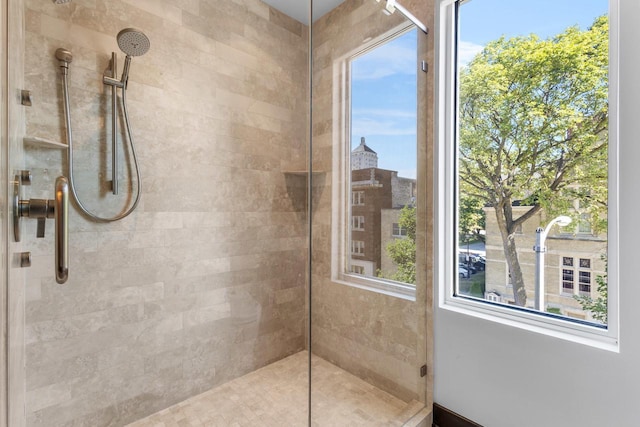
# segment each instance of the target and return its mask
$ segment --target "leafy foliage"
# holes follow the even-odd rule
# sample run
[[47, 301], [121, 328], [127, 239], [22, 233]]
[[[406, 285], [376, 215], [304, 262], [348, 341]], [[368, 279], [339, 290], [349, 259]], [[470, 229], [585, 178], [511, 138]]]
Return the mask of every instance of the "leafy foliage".
[[483, 209], [482, 203], [479, 199], [462, 194], [459, 203], [459, 227], [460, 241], [463, 242], [472, 238], [477, 239], [484, 239], [484, 236], [479, 232], [485, 229], [485, 213]]
[[[459, 169], [461, 200], [474, 199], [480, 204], [493, 207], [495, 213], [512, 282], [516, 304], [524, 306], [527, 299], [514, 236], [517, 227], [543, 210], [552, 219], [557, 212], [570, 213], [576, 199], [580, 200], [581, 211], [572, 215], [588, 214], [595, 230], [605, 225], [606, 199], [608, 127], [608, 18], [599, 16], [588, 30], [571, 27], [555, 37], [544, 40], [536, 36], [501, 38], [490, 43], [460, 72], [459, 119]], [[526, 201], [529, 209], [518, 217], [514, 217], [512, 206], [517, 201]]]
[[607, 275], [608, 267], [608, 263], [606, 255], [603, 255], [602, 258], [605, 262], [605, 275], [599, 275], [596, 277], [598, 297], [594, 299], [589, 296], [573, 296], [580, 304], [583, 310], [591, 313], [593, 319], [606, 325], [608, 321], [608, 273]]
[[415, 264], [416, 258], [416, 207], [404, 206], [401, 211], [398, 225], [407, 230], [407, 234], [406, 238], [395, 240], [387, 245], [386, 249], [389, 256], [397, 267], [397, 272], [390, 274], [380, 271], [378, 272], [378, 276], [410, 284], [415, 284], [416, 280], [416, 268]]

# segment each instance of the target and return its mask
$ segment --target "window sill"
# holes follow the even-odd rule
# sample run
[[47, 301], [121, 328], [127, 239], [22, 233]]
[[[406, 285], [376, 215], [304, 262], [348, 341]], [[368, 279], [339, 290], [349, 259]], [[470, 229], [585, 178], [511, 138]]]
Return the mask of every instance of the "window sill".
[[333, 278], [333, 282], [385, 295], [410, 301], [415, 301], [416, 297], [415, 286], [402, 283], [367, 277], [355, 274], [343, 274]]
[[440, 302], [440, 308], [450, 311], [540, 334], [600, 349], [618, 353], [619, 349], [618, 339], [611, 336], [607, 328], [593, 323], [565, 317], [548, 313], [541, 313], [525, 308], [516, 309], [512, 306], [469, 297], [450, 297]]

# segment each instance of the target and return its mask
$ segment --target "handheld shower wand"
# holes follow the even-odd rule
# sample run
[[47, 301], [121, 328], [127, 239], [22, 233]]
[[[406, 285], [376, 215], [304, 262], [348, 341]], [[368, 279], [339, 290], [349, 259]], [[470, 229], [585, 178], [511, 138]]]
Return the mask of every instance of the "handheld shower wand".
[[68, 84], [68, 69], [73, 57], [70, 51], [61, 48], [57, 50], [55, 56], [60, 62], [63, 85], [64, 106], [67, 132], [69, 178], [70, 189], [79, 208], [91, 219], [102, 222], [113, 222], [124, 218], [135, 210], [140, 200], [141, 192], [141, 176], [131, 128], [126, 100], [126, 92], [131, 60], [132, 56], [139, 56], [145, 54], [150, 49], [150, 42], [148, 38], [142, 31], [132, 28], [128, 28], [119, 32], [117, 38], [119, 47], [126, 55], [123, 73], [120, 80], [117, 79], [117, 56], [113, 52], [109, 67], [105, 72], [103, 83], [112, 87], [112, 184], [113, 194], [118, 194], [118, 164], [117, 141], [117, 88], [122, 89], [122, 107], [127, 133], [136, 170], [137, 188], [136, 197], [130, 208], [124, 212], [109, 218], [101, 217], [91, 212], [83, 205], [76, 192], [73, 173], [73, 143], [70, 113], [70, 108]]

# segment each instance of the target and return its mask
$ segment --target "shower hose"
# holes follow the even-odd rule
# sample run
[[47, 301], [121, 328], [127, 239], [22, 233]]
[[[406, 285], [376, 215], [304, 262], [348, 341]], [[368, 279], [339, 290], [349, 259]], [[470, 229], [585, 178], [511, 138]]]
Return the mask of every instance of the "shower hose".
[[[89, 211], [82, 203], [75, 189], [73, 161], [73, 143], [70, 108], [68, 81], [67, 73], [62, 72], [63, 84], [63, 91], [64, 105], [68, 151], [68, 170], [70, 188], [74, 198], [78, 206], [85, 215], [94, 220], [100, 222], [112, 222], [120, 220], [131, 214], [136, 208], [140, 200], [141, 192], [141, 177], [134, 141], [131, 130], [126, 100], [126, 86], [122, 88], [122, 105], [127, 133], [133, 157], [136, 172], [137, 182], [137, 187], [135, 200], [130, 208], [121, 214], [111, 217], [101, 217]], [[113, 117], [112, 120], [117, 120], [117, 117]]]

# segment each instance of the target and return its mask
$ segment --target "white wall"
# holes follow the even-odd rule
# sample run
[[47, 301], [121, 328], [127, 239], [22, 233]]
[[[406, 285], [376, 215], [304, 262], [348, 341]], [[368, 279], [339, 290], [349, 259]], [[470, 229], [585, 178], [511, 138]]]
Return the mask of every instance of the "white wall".
[[620, 353], [604, 351], [436, 308], [435, 329], [435, 401], [487, 427], [620, 426], [640, 426], [640, 410], [637, 405], [640, 392], [640, 271], [638, 264], [640, 233], [637, 222], [640, 205], [640, 195], [636, 184], [640, 181], [640, 27], [640, 2], [636, 0], [620, 0], [620, 209]]

